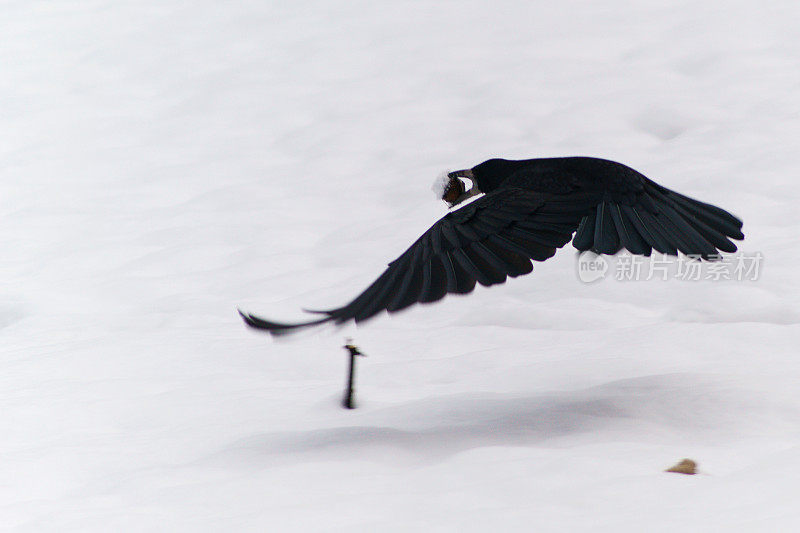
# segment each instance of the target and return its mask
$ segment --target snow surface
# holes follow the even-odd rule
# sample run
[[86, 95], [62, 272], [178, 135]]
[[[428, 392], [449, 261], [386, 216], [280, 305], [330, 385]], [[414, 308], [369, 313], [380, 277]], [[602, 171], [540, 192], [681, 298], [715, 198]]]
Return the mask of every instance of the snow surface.
[[[800, 469], [798, 141], [800, 133], [800, 8], [796, 1], [668, 1], [440, 2], [70, 1], [8, 0], [0, 17], [0, 165], [4, 186], [0, 200], [2, 369], [0, 379], [0, 528], [5, 531], [790, 531], [800, 529], [796, 497]], [[301, 317], [300, 308], [345, 304], [446, 210], [427, 190], [440, 168], [466, 168], [494, 155], [515, 158], [580, 154], [620, 160], [675, 190], [727, 207], [745, 220], [743, 251], [764, 253], [763, 276], [756, 282], [579, 282], [571, 247], [520, 280], [354, 327], [311, 332], [279, 343], [245, 328], [235, 308], [282, 320]], [[347, 335], [369, 356], [359, 361], [356, 411], [339, 408], [348, 356], [341, 346]], [[685, 456], [698, 461], [701, 476], [662, 473]]]
[[450, 180], [449, 173], [452, 171], [447, 170], [440, 172], [431, 188], [435, 195], [438, 200], [440, 200], [443, 198]]

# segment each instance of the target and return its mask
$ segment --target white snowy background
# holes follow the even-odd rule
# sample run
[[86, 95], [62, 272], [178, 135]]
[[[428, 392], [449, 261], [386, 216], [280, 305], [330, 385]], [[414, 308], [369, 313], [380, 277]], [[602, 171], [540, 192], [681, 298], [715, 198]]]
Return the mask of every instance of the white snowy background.
[[[800, 529], [800, 334], [798, 142], [800, 138], [800, 7], [796, 1], [453, 1], [433, 2], [5, 0], [0, 5], [0, 525], [2, 531], [789, 531]], [[446, 210], [429, 189], [440, 170], [469, 167], [489, 157], [521, 158], [589, 154], [625, 162], [667, 187], [725, 207], [745, 220], [743, 252], [764, 254], [760, 280], [743, 282], [579, 282], [571, 245], [526, 277], [355, 327], [310, 332], [278, 343], [243, 326], [236, 307], [283, 321], [302, 317], [300, 307], [340, 306], [354, 296]], [[345, 379], [347, 335], [367, 354], [358, 367], [358, 409], [346, 412], [339, 404]], [[700, 475], [685, 476], [662, 471], [686, 456], [699, 462]]]

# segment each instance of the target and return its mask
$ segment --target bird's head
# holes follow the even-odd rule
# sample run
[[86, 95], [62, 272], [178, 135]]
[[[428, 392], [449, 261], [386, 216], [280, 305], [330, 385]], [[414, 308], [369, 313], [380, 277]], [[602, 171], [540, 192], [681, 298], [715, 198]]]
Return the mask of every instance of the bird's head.
[[[478, 189], [472, 169], [467, 169], [441, 173], [433, 185], [433, 189], [439, 198], [448, 203], [451, 208], [474, 196], [483, 192]], [[466, 189], [466, 181], [469, 180], [470, 189]]]

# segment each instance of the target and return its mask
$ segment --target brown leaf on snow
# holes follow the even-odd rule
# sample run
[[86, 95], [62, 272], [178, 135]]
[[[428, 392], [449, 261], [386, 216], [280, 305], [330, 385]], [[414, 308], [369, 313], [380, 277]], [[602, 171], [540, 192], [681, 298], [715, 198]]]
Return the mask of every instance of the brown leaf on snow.
[[664, 472], [680, 473], [690, 475], [695, 475], [697, 472], [697, 463], [690, 459], [683, 459], [682, 461], [668, 469]]

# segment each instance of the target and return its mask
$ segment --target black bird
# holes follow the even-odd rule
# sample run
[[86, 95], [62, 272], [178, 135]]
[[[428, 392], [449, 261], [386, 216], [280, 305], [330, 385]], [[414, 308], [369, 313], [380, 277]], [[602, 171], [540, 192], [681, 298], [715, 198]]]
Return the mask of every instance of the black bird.
[[689, 198], [659, 185], [633, 169], [613, 161], [587, 157], [567, 157], [523, 160], [490, 159], [470, 169], [451, 172], [440, 178], [438, 190], [443, 200], [453, 207], [474, 196], [483, 195], [440, 219], [388, 267], [382, 275], [350, 303], [328, 311], [310, 311], [323, 316], [309, 322], [290, 324], [273, 322], [239, 311], [248, 326], [277, 335], [328, 322], [339, 324], [352, 320], [359, 324], [384, 310], [393, 313], [414, 304], [438, 301], [448, 293], [469, 294], [477, 283], [486, 286], [504, 283], [507, 277], [515, 277], [532, 272], [531, 260], [544, 261], [571, 240], [579, 251], [591, 250], [599, 254], [614, 254], [623, 248], [634, 254], [649, 256], [652, 250], [671, 255], [683, 254], [709, 260], [719, 258], [719, 252], [735, 252], [737, 247], [730, 239], [743, 240], [742, 221], [721, 208]]

